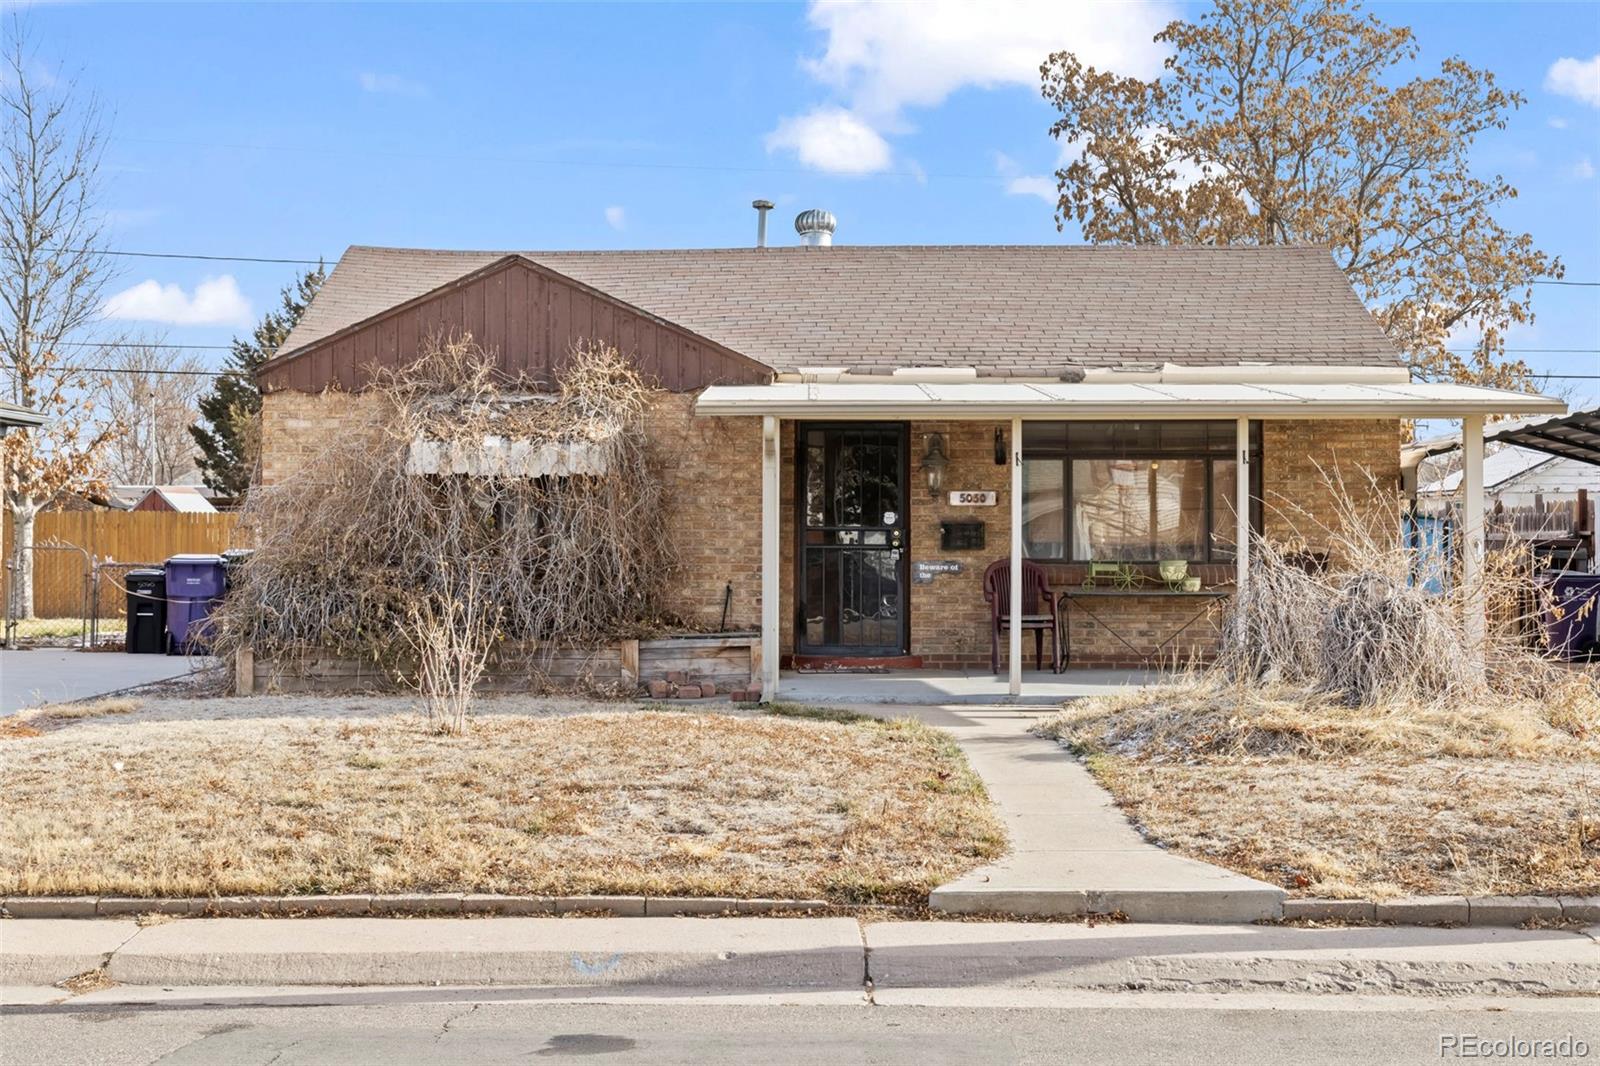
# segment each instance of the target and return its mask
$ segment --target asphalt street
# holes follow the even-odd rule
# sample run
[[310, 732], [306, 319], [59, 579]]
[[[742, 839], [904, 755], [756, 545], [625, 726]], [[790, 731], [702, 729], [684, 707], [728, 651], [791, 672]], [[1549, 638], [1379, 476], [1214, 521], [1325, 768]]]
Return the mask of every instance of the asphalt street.
[[0, 1062], [20, 1064], [163, 1064], [167, 1066], [459, 1063], [482, 1065], [549, 1062], [686, 1064], [807, 1063], [941, 1064], [1046, 1063], [1143, 1064], [1147, 1063], [1318, 1064], [1449, 1062], [1456, 1056], [1441, 1053], [1442, 1041], [1484, 1042], [1567, 1038], [1587, 1043], [1587, 1057], [1548, 1057], [1475, 1055], [1466, 1061], [1600, 1061], [1600, 1012], [1593, 1000], [1432, 1000], [1415, 997], [1154, 995], [1137, 993], [963, 993], [965, 999], [1010, 998], [1014, 1005], [939, 1003], [939, 993], [922, 1006], [913, 992], [898, 993], [901, 1003], [872, 1005], [837, 993], [818, 994], [816, 1003], [708, 996], [661, 1000], [580, 1001], [503, 989], [333, 990], [324, 995], [286, 989], [259, 993], [172, 991], [147, 1004], [114, 1003], [91, 995], [56, 1005], [10, 1006], [0, 1016]]

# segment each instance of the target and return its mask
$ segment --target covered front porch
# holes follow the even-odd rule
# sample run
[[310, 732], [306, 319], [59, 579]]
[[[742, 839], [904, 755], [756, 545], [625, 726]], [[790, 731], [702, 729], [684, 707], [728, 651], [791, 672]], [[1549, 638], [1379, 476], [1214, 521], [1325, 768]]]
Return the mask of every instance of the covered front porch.
[[[1001, 676], [975, 669], [904, 671], [923, 664], [907, 627], [937, 625], [943, 604], [925, 594], [919, 622], [907, 573], [919, 563], [936, 575], [942, 543], [894, 511], [870, 520], [875, 528], [846, 531], [852, 549], [875, 547], [905, 560], [894, 588], [908, 593], [894, 613], [901, 643], [889, 628], [862, 661], [833, 674], [786, 670], [803, 648], [812, 616], [784, 618], [805, 595], [805, 517], [797, 513], [809, 485], [784, 482], [785, 465], [805, 462], [799, 427], [858, 424], [884, 436], [900, 427], [982, 424], [982, 435], [994, 427], [992, 476], [1002, 491], [980, 493], [996, 510], [994, 524], [1005, 540], [987, 544], [988, 557], [1006, 561], [1009, 602], [996, 605], [1004, 619], [1024, 618], [1024, 565], [1039, 547], [1024, 541], [1024, 444], [1030, 425], [1092, 423], [1099, 427], [1205, 423], [1210, 437], [1226, 426], [1223, 455], [1232, 466], [1225, 479], [1208, 464], [1204, 469], [1209, 536], [1228, 540], [1227, 554], [1213, 557], [1207, 576], [1218, 599], [1248, 584], [1251, 535], [1265, 532], [1260, 523], [1261, 426], [1387, 424], [1389, 439], [1378, 448], [1397, 469], [1399, 419], [1460, 418], [1463, 423], [1467, 541], [1462, 576], [1470, 584], [1481, 566], [1483, 536], [1482, 449], [1484, 419], [1493, 415], [1561, 412], [1563, 403], [1547, 397], [1460, 385], [1410, 383], [1400, 369], [1216, 368], [1203, 371], [1170, 366], [1160, 372], [1081, 382], [986, 381], [944, 370], [897, 372], [893, 378], [851, 380], [848, 375], [754, 386], [711, 386], [695, 402], [696, 416], [761, 417], [761, 673], [763, 699], [811, 699], [871, 688], [891, 702], [1009, 701], [1050, 702], [1155, 678], [1146, 671], [1059, 674], [1029, 670], [1032, 639], [1019, 626], [1004, 626], [1005, 668]], [[1286, 454], [1317, 435], [1280, 433], [1277, 447]], [[911, 453], [898, 452], [903, 488], [912, 492]], [[1467, 608], [1481, 631], [1483, 603]], [[786, 528], [786, 505], [800, 520]], [[1231, 529], [1219, 529], [1223, 503]], [[904, 510], [914, 517], [918, 505], [909, 497]], [[797, 465], [796, 482], [806, 482], [805, 467]], [[844, 660], [830, 641], [828, 658]], [[1069, 552], [1063, 566], [1083, 563]], [[919, 462], [919, 480], [932, 450]]]

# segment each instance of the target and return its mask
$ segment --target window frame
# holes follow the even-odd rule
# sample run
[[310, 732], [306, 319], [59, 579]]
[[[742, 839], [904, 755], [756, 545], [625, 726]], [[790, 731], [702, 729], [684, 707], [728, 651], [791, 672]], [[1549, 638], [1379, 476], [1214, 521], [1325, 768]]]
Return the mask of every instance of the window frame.
[[[1229, 565], [1236, 561], [1237, 545], [1224, 557], [1218, 557], [1217, 531], [1213, 526], [1216, 510], [1214, 462], [1218, 460], [1237, 462], [1236, 424], [1231, 420], [1199, 419], [1191, 420], [1110, 421], [1032, 420], [1024, 422], [1023, 463], [1055, 460], [1061, 464], [1062, 521], [1061, 556], [1040, 555], [1030, 551], [1026, 535], [1022, 539], [1026, 559], [1039, 562], [1081, 565], [1104, 559], [1074, 558], [1074, 495], [1073, 464], [1075, 460], [1201, 461], [1204, 469], [1204, 558], [1185, 560], [1194, 565]], [[1155, 427], [1156, 444], [1091, 446], [1074, 450], [1072, 427], [1108, 427], [1129, 425]], [[1250, 527], [1258, 535], [1262, 529], [1262, 421], [1252, 419], [1249, 424]], [[1200, 446], [1163, 446], [1160, 442], [1160, 428], [1169, 425], [1200, 425], [1208, 427]], [[1060, 426], [1061, 444], [1028, 448], [1027, 426]], [[1227, 439], [1232, 442], [1226, 452], [1208, 446], [1213, 428], [1228, 427]], [[1155, 565], [1157, 558], [1117, 559], [1134, 565]]]

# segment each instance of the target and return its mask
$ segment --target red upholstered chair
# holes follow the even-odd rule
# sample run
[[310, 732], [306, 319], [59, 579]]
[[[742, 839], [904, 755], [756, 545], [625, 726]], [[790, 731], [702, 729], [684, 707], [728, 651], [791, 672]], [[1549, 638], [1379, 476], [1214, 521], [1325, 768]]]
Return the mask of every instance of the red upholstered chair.
[[[1024, 560], [1022, 564], [1022, 614], [1020, 622], [1022, 631], [1035, 632], [1036, 669], [1042, 669], [1042, 648], [1044, 633], [1049, 632], [1052, 651], [1052, 669], [1058, 670], [1059, 646], [1056, 625], [1056, 598], [1049, 589], [1046, 571], [1038, 564]], [[1010, 559], [1001, 559], [990, 564], [985, 570], [983, 582], [984, 598], [991, 608], [991, 670], [998, 672], [1000, 634], [1010, 626]]]

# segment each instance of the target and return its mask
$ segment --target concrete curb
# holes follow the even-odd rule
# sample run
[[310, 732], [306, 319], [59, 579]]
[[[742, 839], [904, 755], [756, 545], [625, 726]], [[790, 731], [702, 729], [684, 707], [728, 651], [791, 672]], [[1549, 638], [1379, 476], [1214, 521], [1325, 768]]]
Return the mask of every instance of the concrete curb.
[[1575, 922], [1590, 924], [1600, 922], [1600, 896], [1425, 896], [1389, 900], [1289, 899], [1282, 903], [1284, 919], [1341, 922], [1381, 922], [1399, 925], [1460, 925], [1484, 927], [1517, 927], [1533, 922]]
[[1600, 955], [1592, 935], [1552, 929], [1301, 928], [1278, 925], [1188, 925], [1148, 924], [1059, 925], [1043, 923], [884, 923], [865, 927], [874, 993], [913, 988], [1081, 989], [1227, 993], [1252, 992], [1460, 995], [1595, 995], [1600, 992]]
[[1600, 995], [1599, 929], [1418, 928], [1005, 922], [861, 922], [848, 918], [605, 918], [511, 917], [479, 922], [458, 916], [426, 919], [194, 919], [146, 925], [131, 920], [18, 920], [0, 925], [0, 985], [42, 987], [87, 973], [132, 987], [313, 986], [511, 986], [530, 988], [769, 992], [783, 990], [842, 992], [923, 988], [1055, 989], [1164, 991], [1568, 995]]
[[0, 917], [23, 919], [66, 919], [127, 917], [146, 914], [201, 917], [311, 916], [332, 917], [479, 915], [530, 916], [601, 912], [616, 917], [735, 914], [824, 913], [834, 906], [826, 900], [812, 899], [612, 896], [600, 895], [543, 897], [490, 894], [417, 893], [413, 894], [356, 894], [305, 896], [248, 896], [168, 898], [117, 897], [17, 897], [0, 900]]
[[564, 920], [558, 917], [501, 918], [491, 922], [456, 917], [416, 921], [357, 917], [338, 922], [293, 918], [265, 921], [202, 918], [141, 927], [128, 919], [89, 923], [67, 920], [27, 920], [8, 925], [0, 958], [0, 985], [46, 985], [95, 969], [119, 984], [154, 986], [237, 985], [515, 985], [535, 987], [634, 986], [691, 989], [762, 987], [839, 990], [860, 989], [864, 974], [862, 937], [856, 920], [734, 917], [702, 922], [671, 918]]

